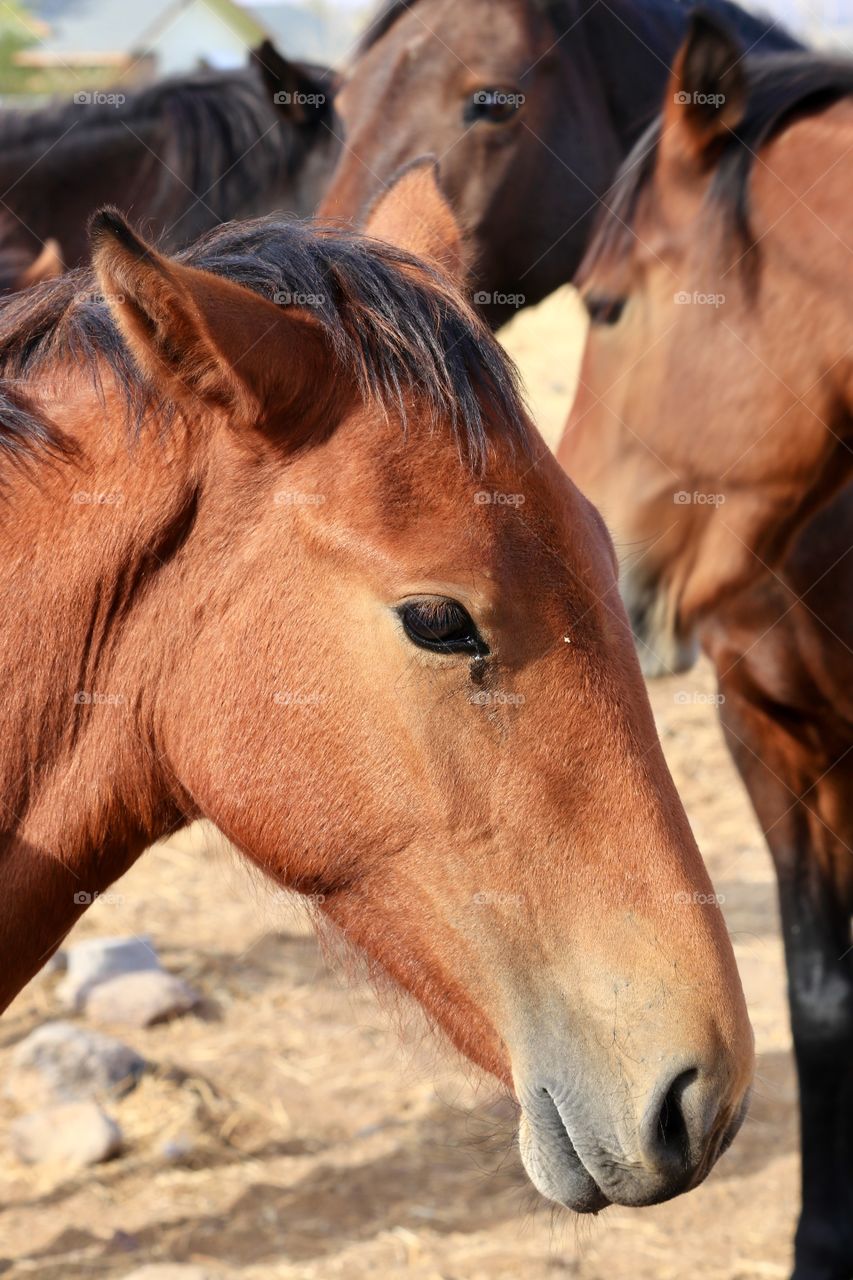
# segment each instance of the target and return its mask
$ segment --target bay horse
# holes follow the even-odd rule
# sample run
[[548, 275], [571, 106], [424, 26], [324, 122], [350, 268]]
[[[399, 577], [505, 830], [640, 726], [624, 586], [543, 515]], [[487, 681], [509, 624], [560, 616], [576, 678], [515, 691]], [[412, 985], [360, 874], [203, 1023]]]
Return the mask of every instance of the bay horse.
[[686, 669], [699, 641], [718, 669], [723, 729], [770, 845], [778, 876], [801, 1107], [803, 1208], [796, 1239], [795, 1280], [841, 1280], [853, 1275], [853, 510], [853, 303], [847, 187], [853, 143], [853, 63], [801, 53], [746, 60], [736, 39], [710, 16], [697, 17], [675, 65], [660, 119], [629, 158], [580, 276], [590, 322], [579, 393], [557, 455], [587, 495], [600, 504], [627, 556], [622, 589], [648, 671]]
[[88, 219], [107, 202], [133, 216], [165, 249], [181, 248], [221, 221], [287, 209], [303, 217], [312, 214], [335, 160], [336, 145], [330, 128], [336, 79], [331, 69], [288, 61], [267, 41], [252, 52], [246, 68], [225, 72], [210, 71], [169, 79], [139, 90], [75, 93], [72, 99], [33, 110], [8, 110], [0, 114], [0, 290], [6, 292], [32, 284], [32, 268], [51, 241], [56, 255], [70, 269], [88, 261]]
[[[676, 0], [485, 0], [389, 0], [369, 26], [335, 102], [344, 126], [344, 146], [320, 209], [324, 217], [358, 220], [401, 165], [427, 153], [439, 157], [443, 186], [467, 232], [475, 301], [494, 328], [511, 318], [520, 306], [536, 303], [575, 275], [597, 212], [623, 158], [657, 113], [670, 64], [685, 31], [690, 6]], [[755, 51], [798, 47], [779, 25], [756, 17], [727, 0], [712, 0], [712, 7], [727, 18]]]
[[663, 1200], [700, 1182], [741, 1122], [752, 1073], [752, 1036], [726, 927], [660, 749], [618, 588], [613, 549], [601, 519], [549, 455], [525, 413], [508, 360], [460, 294], [461, 233], [428, 165], [411, 168], [373, 211], [368, 240], [303, 224], [263, 220], [221, 227], [175, 258], [156, 252], [115, 212], [100, 213], [93, 226], [95, 276], [75, 272], [10, 299], [0, 312], [3, 478], [3, 820], [0, 996], [5, 1005], [51, 953], [89, 902], [164, 833], [203, 815], [277, 883], [311, 896], [325, 918], [424, 1007], [457, 1048], [516, 1093], [522, 1156], [533, 1183], [547, 1196], [580, 1211]]

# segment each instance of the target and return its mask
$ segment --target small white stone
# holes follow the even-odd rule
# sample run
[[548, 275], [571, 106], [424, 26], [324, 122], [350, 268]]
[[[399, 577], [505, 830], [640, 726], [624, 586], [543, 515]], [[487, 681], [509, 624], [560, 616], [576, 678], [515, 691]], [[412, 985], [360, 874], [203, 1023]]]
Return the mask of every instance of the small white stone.
[[88, 939], [67, 948], [67, 974], [57, 986], [57, 995], [67, 1007], [76, 1010], [82, 1009], [89, 991], [96, 985], [120, 974], [161, 969], [159, 960], [148, 939], [136, 937]]
[[134, 1027], [147, 1027], [186, 1014], [199, 1004], [200, 996], [180, 979], [162, 970], [153, 970], [121, 975], [99, 984], [89, 991], [85, 1005], [85, 1015], [97, 1024]]
[[102, 1162], [117, 1154], [121, 1146], [121, 1133], [117, 1124], [94, 1101], [70, 1103], [43, 1109], [18, 1118], [10, 1125], [10, 1137], [12, 1148], [19, 1159], [28, 1164], [45, 1163], [57, 1163], [74, 1167], [84, 1167]]
[[3, 1091], [10, 1097], [25, 1105], [80, 1101], [95, 1097], [122, 1094], [135, 1086], [145, 1067], [145, 1060], [133, 1049], [116, 1039], [64, 1021], [57, 1021], [41, 1025], [14, 1048]]

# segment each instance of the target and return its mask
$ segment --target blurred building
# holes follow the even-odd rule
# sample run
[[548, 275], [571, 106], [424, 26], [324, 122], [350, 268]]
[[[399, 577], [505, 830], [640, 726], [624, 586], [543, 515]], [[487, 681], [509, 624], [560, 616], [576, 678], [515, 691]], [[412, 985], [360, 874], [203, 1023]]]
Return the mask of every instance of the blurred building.
[[350, 5], [340, 11], [334, 4], [269, 2], [241, 3], [233, 0], [129, 0], [28, 0], [27, 6], [39, 39], [17, 54], [15, 62], [56, 87], [66, 80], [79, 83], [82, 73], [91, 79], [93, 87], [120, 80], [125, 84], [145, 83], [156, 77], [187, 72], [207, 65], [225, 69], [245, 64], [248, 50], [268, 37], [289, 56], [323, 62], [335, 62], [344, 57], [360, 26], [360, 13]]
[[337, 65], [344, 61], [357, 40], [375, 6], [364, 0], [353, 0], [346, 4], [331, 2], [310, 4], [284, 3], [274, 0], [245, 0], [248, 12], [265, 28], [273, 42], [292, 56], [311, 61], [318, 61]]

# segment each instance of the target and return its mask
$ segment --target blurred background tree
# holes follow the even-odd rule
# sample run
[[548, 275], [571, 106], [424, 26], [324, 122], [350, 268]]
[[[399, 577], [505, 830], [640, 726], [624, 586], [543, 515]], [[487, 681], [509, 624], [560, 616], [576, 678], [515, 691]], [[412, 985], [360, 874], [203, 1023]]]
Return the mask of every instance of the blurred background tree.
[[42, 25], [30, 14], [26, 6], [18, 0], [5, 0], [0, 7], [0, 94], [18, 94], [27, 92], [32, 69], [18, 65], [16, 59], [18, 54], [38, 43], [42, 33], [40, 29]]

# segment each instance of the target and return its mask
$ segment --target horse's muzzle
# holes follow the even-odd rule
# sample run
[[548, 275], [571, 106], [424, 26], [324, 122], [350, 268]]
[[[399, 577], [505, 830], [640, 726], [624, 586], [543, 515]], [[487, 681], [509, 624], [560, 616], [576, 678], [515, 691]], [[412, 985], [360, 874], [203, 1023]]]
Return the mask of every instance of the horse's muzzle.
[[735, 1098], [722, 1098], [713, 1077], [694, 1067], [671, 1072], [656, 1085], [642, 1114], [633, 1119], [629, 1116], [630, 1102], [623, 1096], [612, 1118], [606, 1116], [606, 1082], [601, 1079], [599, 1096], [586, 1107], [576, 1088], [558, 1088], [551, 1080], [524, 1091], [519, 1144], [524, 1166], [535, 1187], [546, 1197], [580, 1213], [595, 1213], [611, 1204], [641, 1206], [663, 1202], [698, 1185], [731, 1143], [744, 1118], [748, 1103], [748, 1091]]

